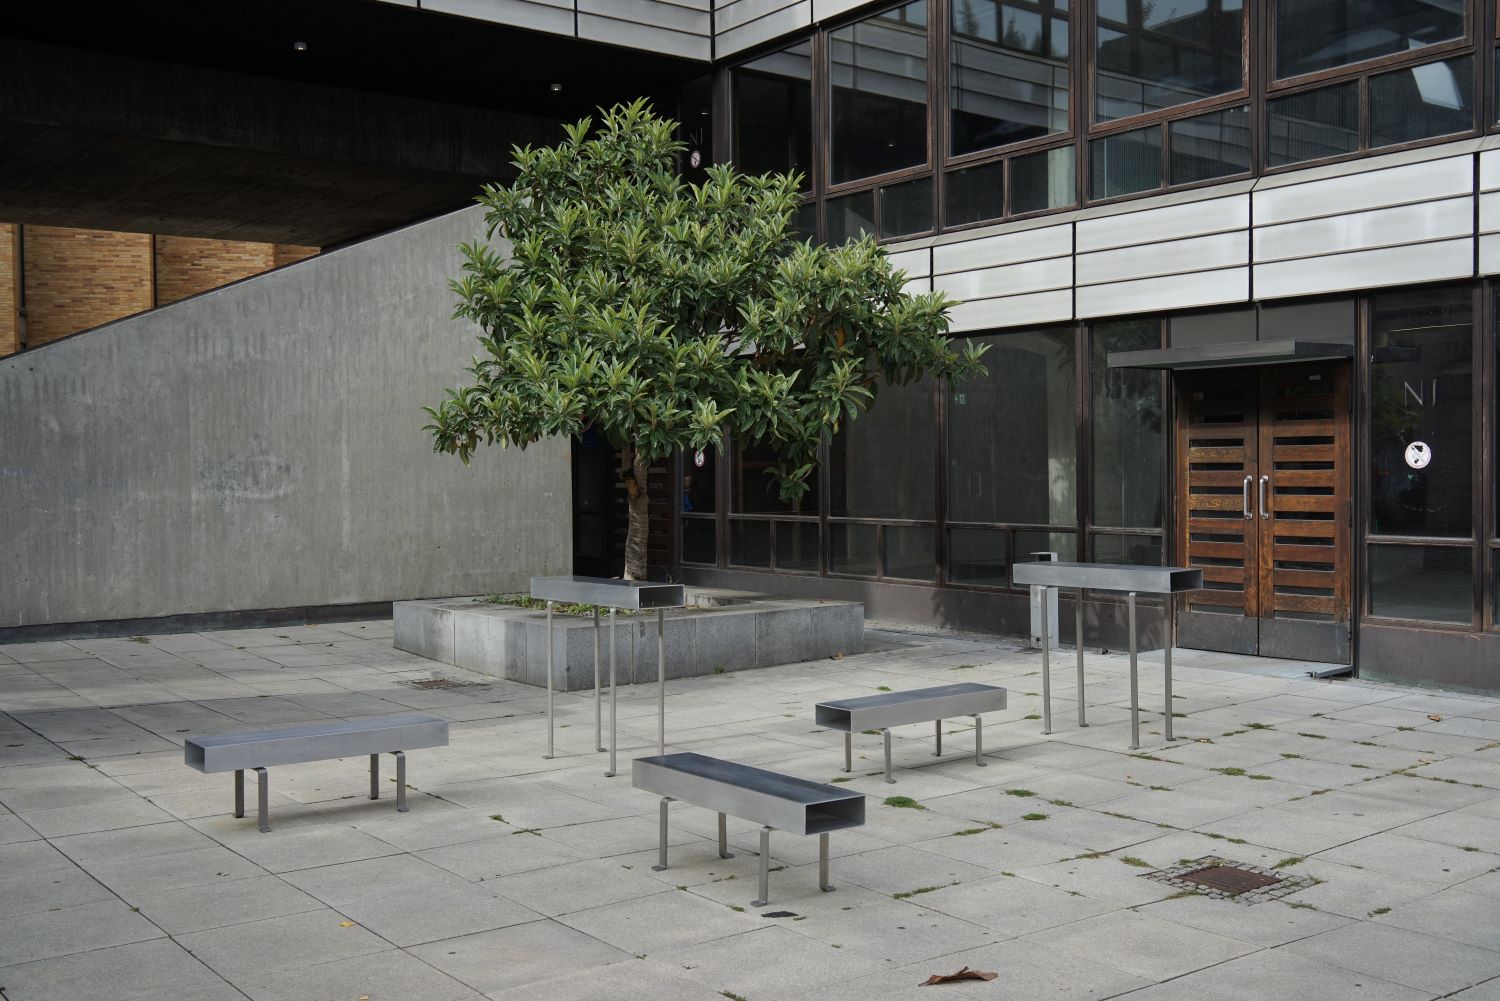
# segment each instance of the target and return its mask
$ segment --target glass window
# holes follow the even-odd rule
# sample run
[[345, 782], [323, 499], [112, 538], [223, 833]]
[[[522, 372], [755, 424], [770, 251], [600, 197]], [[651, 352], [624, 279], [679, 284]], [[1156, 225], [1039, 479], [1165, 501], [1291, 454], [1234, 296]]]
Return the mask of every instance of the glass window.
[[889, 518], [928, 520], [936, 517], [935, 490], [935, 462], [936, 426], [932, 380], [902, 386], [880, 385], [874, 405], [854, 420], [845, 418], [838, 433], [831, 438], [829, 448], [830, 487], [830, 516], [842, 517]]
[[1093, 562], [1137, 566], [1162, 566], [1163, 543], [1161, 536], [1094, 534], [1092, 538], [1093, 546]]
[[885, 556], [884, 577], [932, 581], [936, 577], [935, 526], [891, 526], [883, 527]]
[[1009, 583], [1009, 531], [1001, 529], [967, 528], [955, 528], [948, 531], [948, 579], [955, 583], [1005, 588]]
[[1029, 562], [1036, 558], [1031, 554], [1039, 552], [1055, 552], [1059, 561], [1074, 561], [1078, 560], [1077, 545], [1077, 537], [1074, 533], [1066, 532], [1016, 531], [1014, 535], [1014, 556], [1016, 562]]
[[925, 232], [933, 230], [933, 198], [932, 177], [927, 177], [880, 189], [880, 212], [879, 227], [881, 240]]
[[1276, 72], [1282, 78], [1323, 70], [1419, 48], [1465, 36], [1464, 0], [1275, 0]]
[[1145, 0], [1099, 0], [1096, 24], [1096, 121], [1107, 121], [1158, 110], [1243, 88], [1243, 41], [1244, 14], [1242, 0], [1179, 0], [1171, 4]]
[[1109, 353], [1153, 349], [1161, 347], [1159, 320], [1134, 319], [1093, 325], [1091, 333], [1092, 477], [1092, 524], [1111, 527], [1160, 528], [1163, 523], [1162, 473], [1164, 460], [1163, 428], [1164, 420], [1163, 376], [1154, 370], [1108, 368]]
[[[711, 513], [715, 511], [715, 490], [717, 459], [717, 448], [707, 448], [700, 453], [688, 452], [683, 453], [683, 472], [681, 498], [681, 508], [682, 512]], [[703, 463], [699, 466], [697, 457], [701, 454]]]
[[945, 218], [947, 226], [958, 226], [1000, 218], [1004, 211], [1004, 163], [995, 163], [977, 167], [949, 172], [946, 177], [945, 198]]
[[954, 156], [1064, 132], [1069, 128], [1069, 28], [1067, 0], [954, 0], [952, 7], [952, 38], [950, 54], [950, 149]]
[[830, 547], [829, 568], [831, 573], [873, 577], [876, 573], [876, 548], [877, 526], [868, 524], [844, 523], [829, 524], [829, 539]]
[[948, 387], [948, 503], [950, 519], [957, 521], [1058, 525], [1076, 525], [1076, 365], [1074, 336], [1072, 330], [1043, 330], [1008, 333], [975, 338], [992, 344], [984, 359], [986, 372]]
[[1473, 602], [1472, 553], [1469, 548], [1401, 545], [1371, 545], [1369, 549], [1370, 615], [1469, 624], [1472, 620]]
[[1169, 178], [1172, 185], [1189, 183], [1248, 172], [1250, 168], [1250, 126], [1248, 105], [1174, 121], [1169, 124], [1170, 163]]
[[828, 200], [826, 204], [828, 234], [827, 243], [835, 245], [875, 234], [874, 205], [875, 191], [869, 190]]
[[739, 566], [762, 568], [770, 568], [770, 523], [765, 521], [753, 521], [731, 520], [729, 524], [730, 543], [729, 564]]
[[819, 527], [816, 521], [805, 521], [789, 522], [783, 521], [775, 523], [775, 542], [776, 566], [778, 570], [816, 572], [820, 570], [819, 542]]
[[1471, 537], [1472, 439], [1472, 302], [1470, 289], [1460, 288], [1376, 295], [1371, 340], [1370, 486], [1371, 534]]
[[1162, 187], [1162, 131], [1160, 126], [1151, 126], [1092, 141], [1090, 145], [1091, 163], [1091, 198], [1101, 199], [1156, 189]]
[[805, 190], [811, 187], [812, 143], [811, 111], [812, 95], [812, 42], [808, 40], [737, 67], [731, 72], [734, 102], [735, 162], [739, 170], [748, 174], [802, 172]]
[[783, 501], [779, 495], [779, 484], [770, 471], [779, 461], [771, 446], [761, 443], [734, 447], [734, 462], [731, 472], [731, 511], [735, 513], [786, 513], [816, 515], [819, 509], [817, 484], [818, 474], [816, 469], [806, 478], [810, 488], [798, 501]]
[[795, 211], [792, 221], [792, 229], [798, 241], [817, 240], [817, 202], [809, 200], [802, 203]]
[[681, 522], [682, 530], [682, 548], [681, 557], [684, 562], [707, 564], [711, 565], [716, 564], [715, 521], [707, 518], [682, 518]]
[[1267, 101], [1267, 164], [1274, 167], [1354, 152], [1360, 148], [1359, 119], [1359, 85], [1357, 80]]
[[835, 184], [927, 163], [927, 5], [925, 0], [916, 0], [828, 33], [832, 89], [831, 182]]
[[1371, 77], [1369, 83], [1370, 147], [1374, 148], [1471, 130], [1474, 123], [1472, 58], [1466, 57], [1429, 63]]
[[1074, 160], [1074, 147], [1068, 146], [1042, 152], [1015, 157], [1010, 160], [1011, 212], [1017, 214], [1066, 208], [1076, 204]]

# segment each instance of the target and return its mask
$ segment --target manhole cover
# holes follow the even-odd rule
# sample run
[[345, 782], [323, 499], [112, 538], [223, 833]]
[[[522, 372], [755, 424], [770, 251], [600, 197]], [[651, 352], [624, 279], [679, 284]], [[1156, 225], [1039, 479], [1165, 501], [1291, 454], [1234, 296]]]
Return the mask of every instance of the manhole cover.
[[424, 690], [435, 690], [477, 688], [488, 687], [481, 683], [455, 680], [444, 678], [427, 679], [408, 681], [400, 683], [412, 688]]
[[1207, 856], [1193, 860], [1185, 860], [1177, 866], [1143, 875], [1147, 878], [1213, 898], [1252, 904], [1276, 899], [1317, 884], [1320, 880], [1306, 875], [1293, 875], [1283, 870], [1250, 865], [1214, 856]]

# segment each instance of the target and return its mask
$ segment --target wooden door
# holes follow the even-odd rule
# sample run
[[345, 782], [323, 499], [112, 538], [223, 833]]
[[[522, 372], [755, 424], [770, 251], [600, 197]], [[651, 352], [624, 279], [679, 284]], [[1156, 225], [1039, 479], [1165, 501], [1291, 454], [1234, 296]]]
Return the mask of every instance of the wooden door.
[[1351, 586], [1349, 365], [1332, 363], [1180, 373], [1177, 377], [1176, 470], [1177, 560], [1204, 570], [1205, 589], [1185, 596], [1178, 615], [1181, 646], [1339, 663], [1347, 662]]

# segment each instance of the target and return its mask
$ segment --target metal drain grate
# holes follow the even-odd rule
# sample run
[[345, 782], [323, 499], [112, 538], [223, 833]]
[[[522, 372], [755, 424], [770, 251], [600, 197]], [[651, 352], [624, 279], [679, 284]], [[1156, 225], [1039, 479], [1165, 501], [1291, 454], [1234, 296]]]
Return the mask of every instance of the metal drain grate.
[[1145, 874], [1144, 877], [1213, 898], [1251, 904], [1277, 899], [1319, 883], [1314, 877], [1291, 875], [1281, 870], [1250, 865], [1214, 856], [1207, 856], [1194, 860], [1187, 860], [1175, 867]]
[[420, 680], [404, 681], [399, 683], [409, 687], [422, 690], [438, 690], [476, 688], [484, 688], [489, 687], [482, 683], [456, 680], [444, 678], [433, 678]]
[[1270, 876], [1234, 865], [1227, 864], [1210, 866], [1183, 874], [1177, 878], [1231, 895], [1235, 895], [1273, 885], [1282, 881], [1281, 876]]

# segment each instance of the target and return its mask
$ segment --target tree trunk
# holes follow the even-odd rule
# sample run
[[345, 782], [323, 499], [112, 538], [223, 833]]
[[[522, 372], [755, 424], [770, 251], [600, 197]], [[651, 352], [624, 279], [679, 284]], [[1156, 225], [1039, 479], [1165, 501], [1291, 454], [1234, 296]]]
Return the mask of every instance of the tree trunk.
[[627, 492], [629, 521], [624, 556], [624, 577], [628, 580], [643, 580], [647, 579], [649, 522], [648, 463], [636, 449], [628, 446], [621, 454], [620, 472]]

